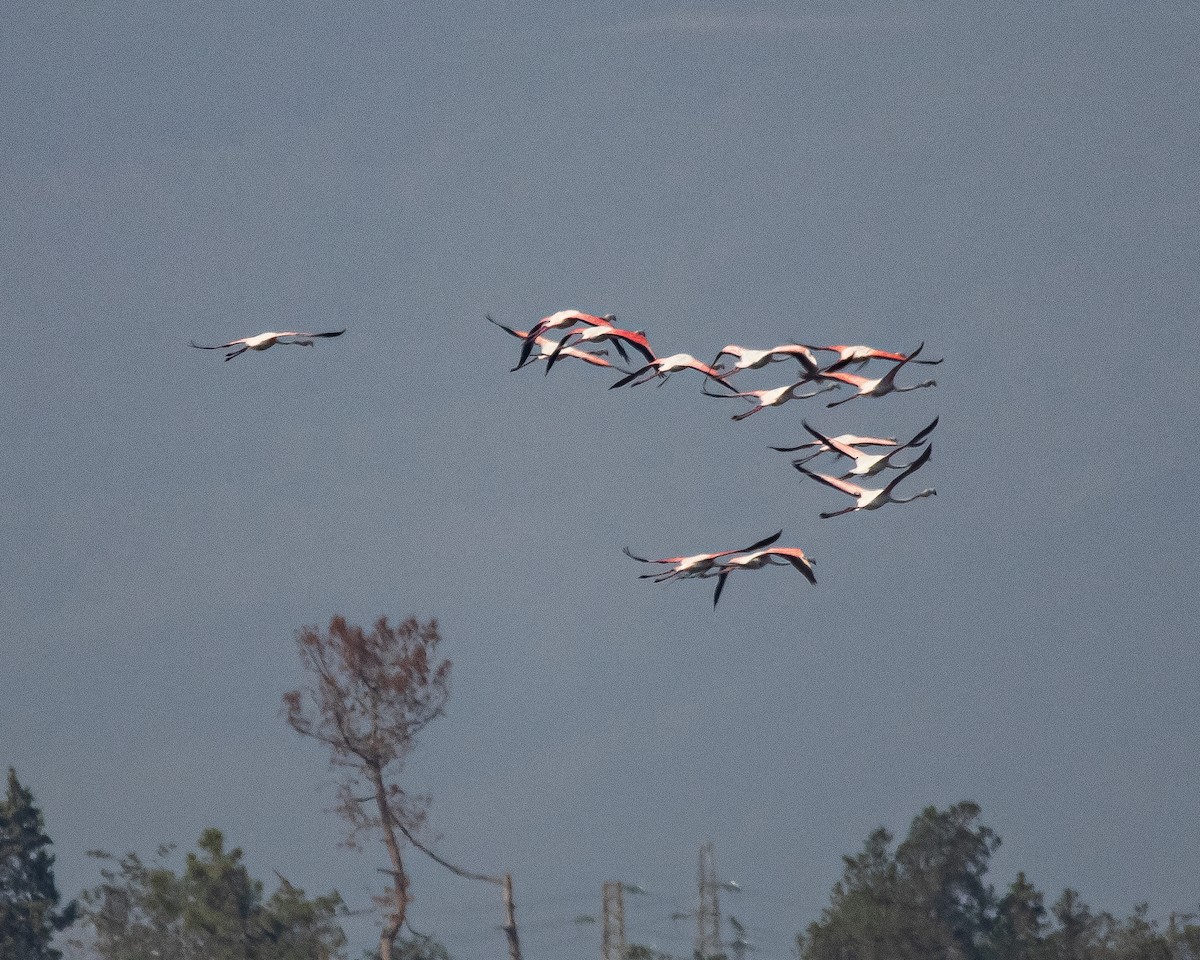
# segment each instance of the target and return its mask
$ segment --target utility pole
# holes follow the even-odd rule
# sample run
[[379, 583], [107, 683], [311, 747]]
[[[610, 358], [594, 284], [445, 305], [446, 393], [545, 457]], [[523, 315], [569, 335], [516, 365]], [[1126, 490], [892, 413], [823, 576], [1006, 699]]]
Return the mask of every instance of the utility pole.
[[505, 910], [505, 922], [504, 929], [508, 945], [510, 960], [522, 960], [515, 916], [515, 907], [513, 895], [511, 874], [506, 872], [503, 876], [503, 895]]
[[602, 960], [625, 960], [626, 951], [622, 891], [622, 883], [618, 881], [605, 881], [602, 888], [603, 913], [602, 940]]
[[695, 944], [695, 955], [698, 960], [721, 957], [720, 918], [715, 864], [714, 845], [712, 841], [708, 841], [700, 849], [698, 873], [699, 901], [697, 913], [697, 934]]

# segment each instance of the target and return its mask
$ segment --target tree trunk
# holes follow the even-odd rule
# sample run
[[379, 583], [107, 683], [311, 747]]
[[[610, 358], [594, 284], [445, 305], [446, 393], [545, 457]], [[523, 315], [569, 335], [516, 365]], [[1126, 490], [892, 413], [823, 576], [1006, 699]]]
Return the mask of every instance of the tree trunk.
[[392, 952], [395, 940], [404, 924], [408, 902], [408, 883], [396, 834], [396, 827], [388, 801], [381, 768], [372, 764], [370, 771], [376, 794], [376, 800], [385, 841], [392, 864], [392, 873], [394, 881], [395, 907], [392, 917], [384, 926], [380, 936], [380, 960], [392, 960]]

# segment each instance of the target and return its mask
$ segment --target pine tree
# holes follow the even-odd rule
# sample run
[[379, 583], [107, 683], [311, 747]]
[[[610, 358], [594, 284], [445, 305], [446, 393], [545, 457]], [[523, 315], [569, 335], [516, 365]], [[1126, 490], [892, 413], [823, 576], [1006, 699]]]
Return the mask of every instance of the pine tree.
[[240, 848], [226, 849], [222, 832], [211, 827], [201, 834], [198, 851], [187, 855], [183, 873], [177, 873], [165, 863], [172, 847], [161, 847], [156, 865], [148, 865], [132, 852], [119, 859], [98, 851], [92, 854], [110, 864], [101, 869], [103, 884], [84, 893], [84, 920], [92, 933], [91, 954], [107, 960], [333, 960], [343, 957], [345, 937], [337, 921], [345, 906], [336, 892], [312, 899], [280, 875], [280, 887], [267, 899], [261, 882], [248, 875]]
[[54, 856], [48, 851], [52, 841], [45, 832], [42, 813], [34, 804], [32, 793], [19, 782], [14, 769], [10, 767], [8, 773], [7, 792], [0, 806], [0, 956], [8, 960], [59, 960], [62, 953], [51, 946], [53, 934], [74, 922], [77, 906], [73, 901], [61, 910], [57, 909], [60, 899], [53, 872]]

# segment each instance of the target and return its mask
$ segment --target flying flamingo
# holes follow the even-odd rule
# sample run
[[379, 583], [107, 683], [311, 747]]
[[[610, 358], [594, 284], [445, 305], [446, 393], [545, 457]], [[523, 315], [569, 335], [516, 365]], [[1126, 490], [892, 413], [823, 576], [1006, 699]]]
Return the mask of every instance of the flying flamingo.
[[803, 344], [786, 344], [767, 349], [753, 349], [733, 344], [729, 344], [722, 348], [713, 361], [713, 367], [720, 369], [718, 362], [725, 355], [736, 357], [736, 361], [730, 369], [725, 372], [727, 376], [744, 369], [759, 369], [771, 363], [783, 361], [792, 358], [797, 359], [809, 374], [816, 374], [820, 368], [810, 349]]
[[811, 584], [816, 585], [815, 574], [812, 567], [813, 563], [800, 548], [774, 547], [753, 551], [742, 556], [732, 557], [717, 564], [720, 569], [713, 599], [714, 609], [718, 602], [727, 578], [732, 571], [740, 569], [760, 569], [767, 566], [792, 566], [804, 576]]
[[[558, 350], [562, 356], [575, 358], [599, 366], [622, 370], [603, 358], [608, 352], [601, 350], [593, 353], [569, 347], [559, 350], [561, 342], [549, 337], [540, 336], [534, 341], [539, 350], [538, 354], [526, 363], [547, 359]], [[502, 324], [487, 315], [488, 320], [502, 329], [513, 337], [524, 340], [528, 332], [514, 329]], [[520, 369], [520, 365], [511, 369], [514, 370]]]
[[[628, 355], [623, 347], [625, 343], [640, 353], [647, 362], [654, 361], [656, 357], [643, 331], [631, 331], [620, 329], [610, 324], [589, 326], [566, 334], [560, 342], [564, 349], [569, 339], [577, 338], [576, 343], [588, 343], [611, 341], [624, 359], [628, 360]], [[555, 353], [548, 358], [546, 370], [547, 375], [558, 357]]]
[[572, 309], [559, 311], [536, 322], [526, 334], [517, 367], [524, 366], [538, 337], [553, 329], [564, 329], [581, 323], [588, 325], [610, 325], [615, 323], [616, 317], [611, 314], [600, 317]]
[[[665, 378], [668, 374], [685, 369], [695, 369], [720, 382], [732, 390], [737, 390], [724, 377], [720, 370], [703, 363], [688, 353], [680, 353], [663, 358], [656, 359], [611, 385], [609, 389], [615, 389], [631, 382], [635, 386], [658, 377]], [[650, 374], [639, 381], [644, 374]]]
[[865, 345], [831, 345], [819, 347], [813, 346], [808, 349], [820, 351], [835, 352], [840, 356], [830, 366], [826, 368], [827, 372], [839, 370], [849, 365], [861, 366], [871, 359], [878, 359], [894, 361], [912, 361], [917, 363], [931, 365], [940, 364], [944, 360], [914, 360], [917, 351], [907, 356], [903, 354], [879, 350]]
[[882, 377], [871, 379], [841, 371], [829, 372], [828, 370], [820, 374], [821, 378], [835, 380], [855, 387], [857, 392], [840, 400], [828, 403], [826, 407], [834, 407], [859, 397], [881, 397], [894, 392], [907, 392], [924, 387], [936, 386], [936, 380], [930, 380], [907, 387], [897, 387], [894, 382], [896, 374], [907, 363], [914, 360], [923, 348], [923, 342], [910, 354], [902, 359]]
[[228, 361], [248, 350], [263, 351], [277, 344], [288, 345], [314, 346], [314, 338], [331, 338], [340, 336], [346, 332], [345, 328], [339, 331], [310, 333], [306, 332], [266, 332], [253, 336], [241, 338], [223, 344], [210, 346], [200, 345], [191, 340], [190, 346], [198, 349], [211, 350], [241, 347], [227, 353], [223, 360]]
[[670, 565], [670, 569], [654, 573], [639, 575], [639, 579], [653, 579], [656, 584], [672, 578], [702, 576], [711, 569], [719, 558], [743, 552], [756, 550], [770, 546], [783, 534], [781, 530], [775, 534], [747, 547], [709, 553], [656, 559], [647, 559], [633, 554], [627, 546], [622, 549], [626, 555], [640, 562], [648, 564]]
[[[851, 434], [842, 434], [832, 439], [840, 443], [855, 447], [866, 446], [896, 446], [898, 441], [894, 438], [881, 438], [855, 435]], [[800, 462], [806, 462], [823, 452], [827, 452], [833, 448], [819, 441], [810, 441], [795, 446], [785, 447], [772, 446], [770, 449], [781, 452], [793, 452], [804, 449], [818, 448], [814, 452]]]
[[838, 511], [821, 513], [820, 518], [829, 518], [855, 511], [877, 509], [888, 503], [905, 503], [923, 497], [936, 495], [936, 489], [928, 488], [908, 498], [895, 498], [891, 492], [907, 477], [918, 470], [930, 459], [932, 448], [930, 443], [916, 459], [883, 488], [866, 488], [834, 476], [811, 472], [798, 463], [793, 465], [801, 472], [810, 477], [851, 496], [858, 498], [856, 504]]
[[757, 405], [731, 418], [736, 421], [742, 420], [763, 409], [780, 405], [792, 399], [807, 399], [830, 390], [837, 389], [837, 385], [827, 385], [808, 393], [800, 394], [796, 392], [802, 386], [813, 381], [810, 376], [791, 384], [771, 389], [736, 392], [728, 394], [718, 394], [702, 389], [706, 396], [718, 398], [743, 398], [753, 401]]
[[[853, 476], [872, 477], [888, 468], [903, 469], [906, 465], [893, 464], [891, 459], [904, 450], [924, 445], [927, 437], [938, 424], [940, 418], [936, 418], [904, 444], [896, 445], [883, 454], [870, 454], [857, 449], [854, 445], [840, 443], [834, 438], [828, 438], [812, 427], [806, 422], [802, 422], [805, 429], [825, 445], [827, 449], [837, 453], [841, 457], [855, 460], [854, 468], [840, 478], [846, 480]], [[807, 463], [810, 458], [804, 458], [793, 462], [797, 464]]]

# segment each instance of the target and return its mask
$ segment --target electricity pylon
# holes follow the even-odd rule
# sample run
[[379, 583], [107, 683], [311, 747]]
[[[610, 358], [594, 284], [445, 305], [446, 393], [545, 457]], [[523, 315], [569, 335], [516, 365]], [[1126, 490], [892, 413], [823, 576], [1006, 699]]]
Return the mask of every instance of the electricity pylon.
[[603, 911], [602, 940], [602, 960], [625, 960], [626, 948], [622, 893], [622, 883], [618, 881], [605, 881], [602, 888]]
[[720, 934], [720, 915], [715, 864], [714, 845], [712, 841], [708, 841], [700, 849], [698, 873], [699, 901], [697, 913], [697, 932], [695, 944], [695, 957], [699, 960], [706, 960], [722, 956]]

